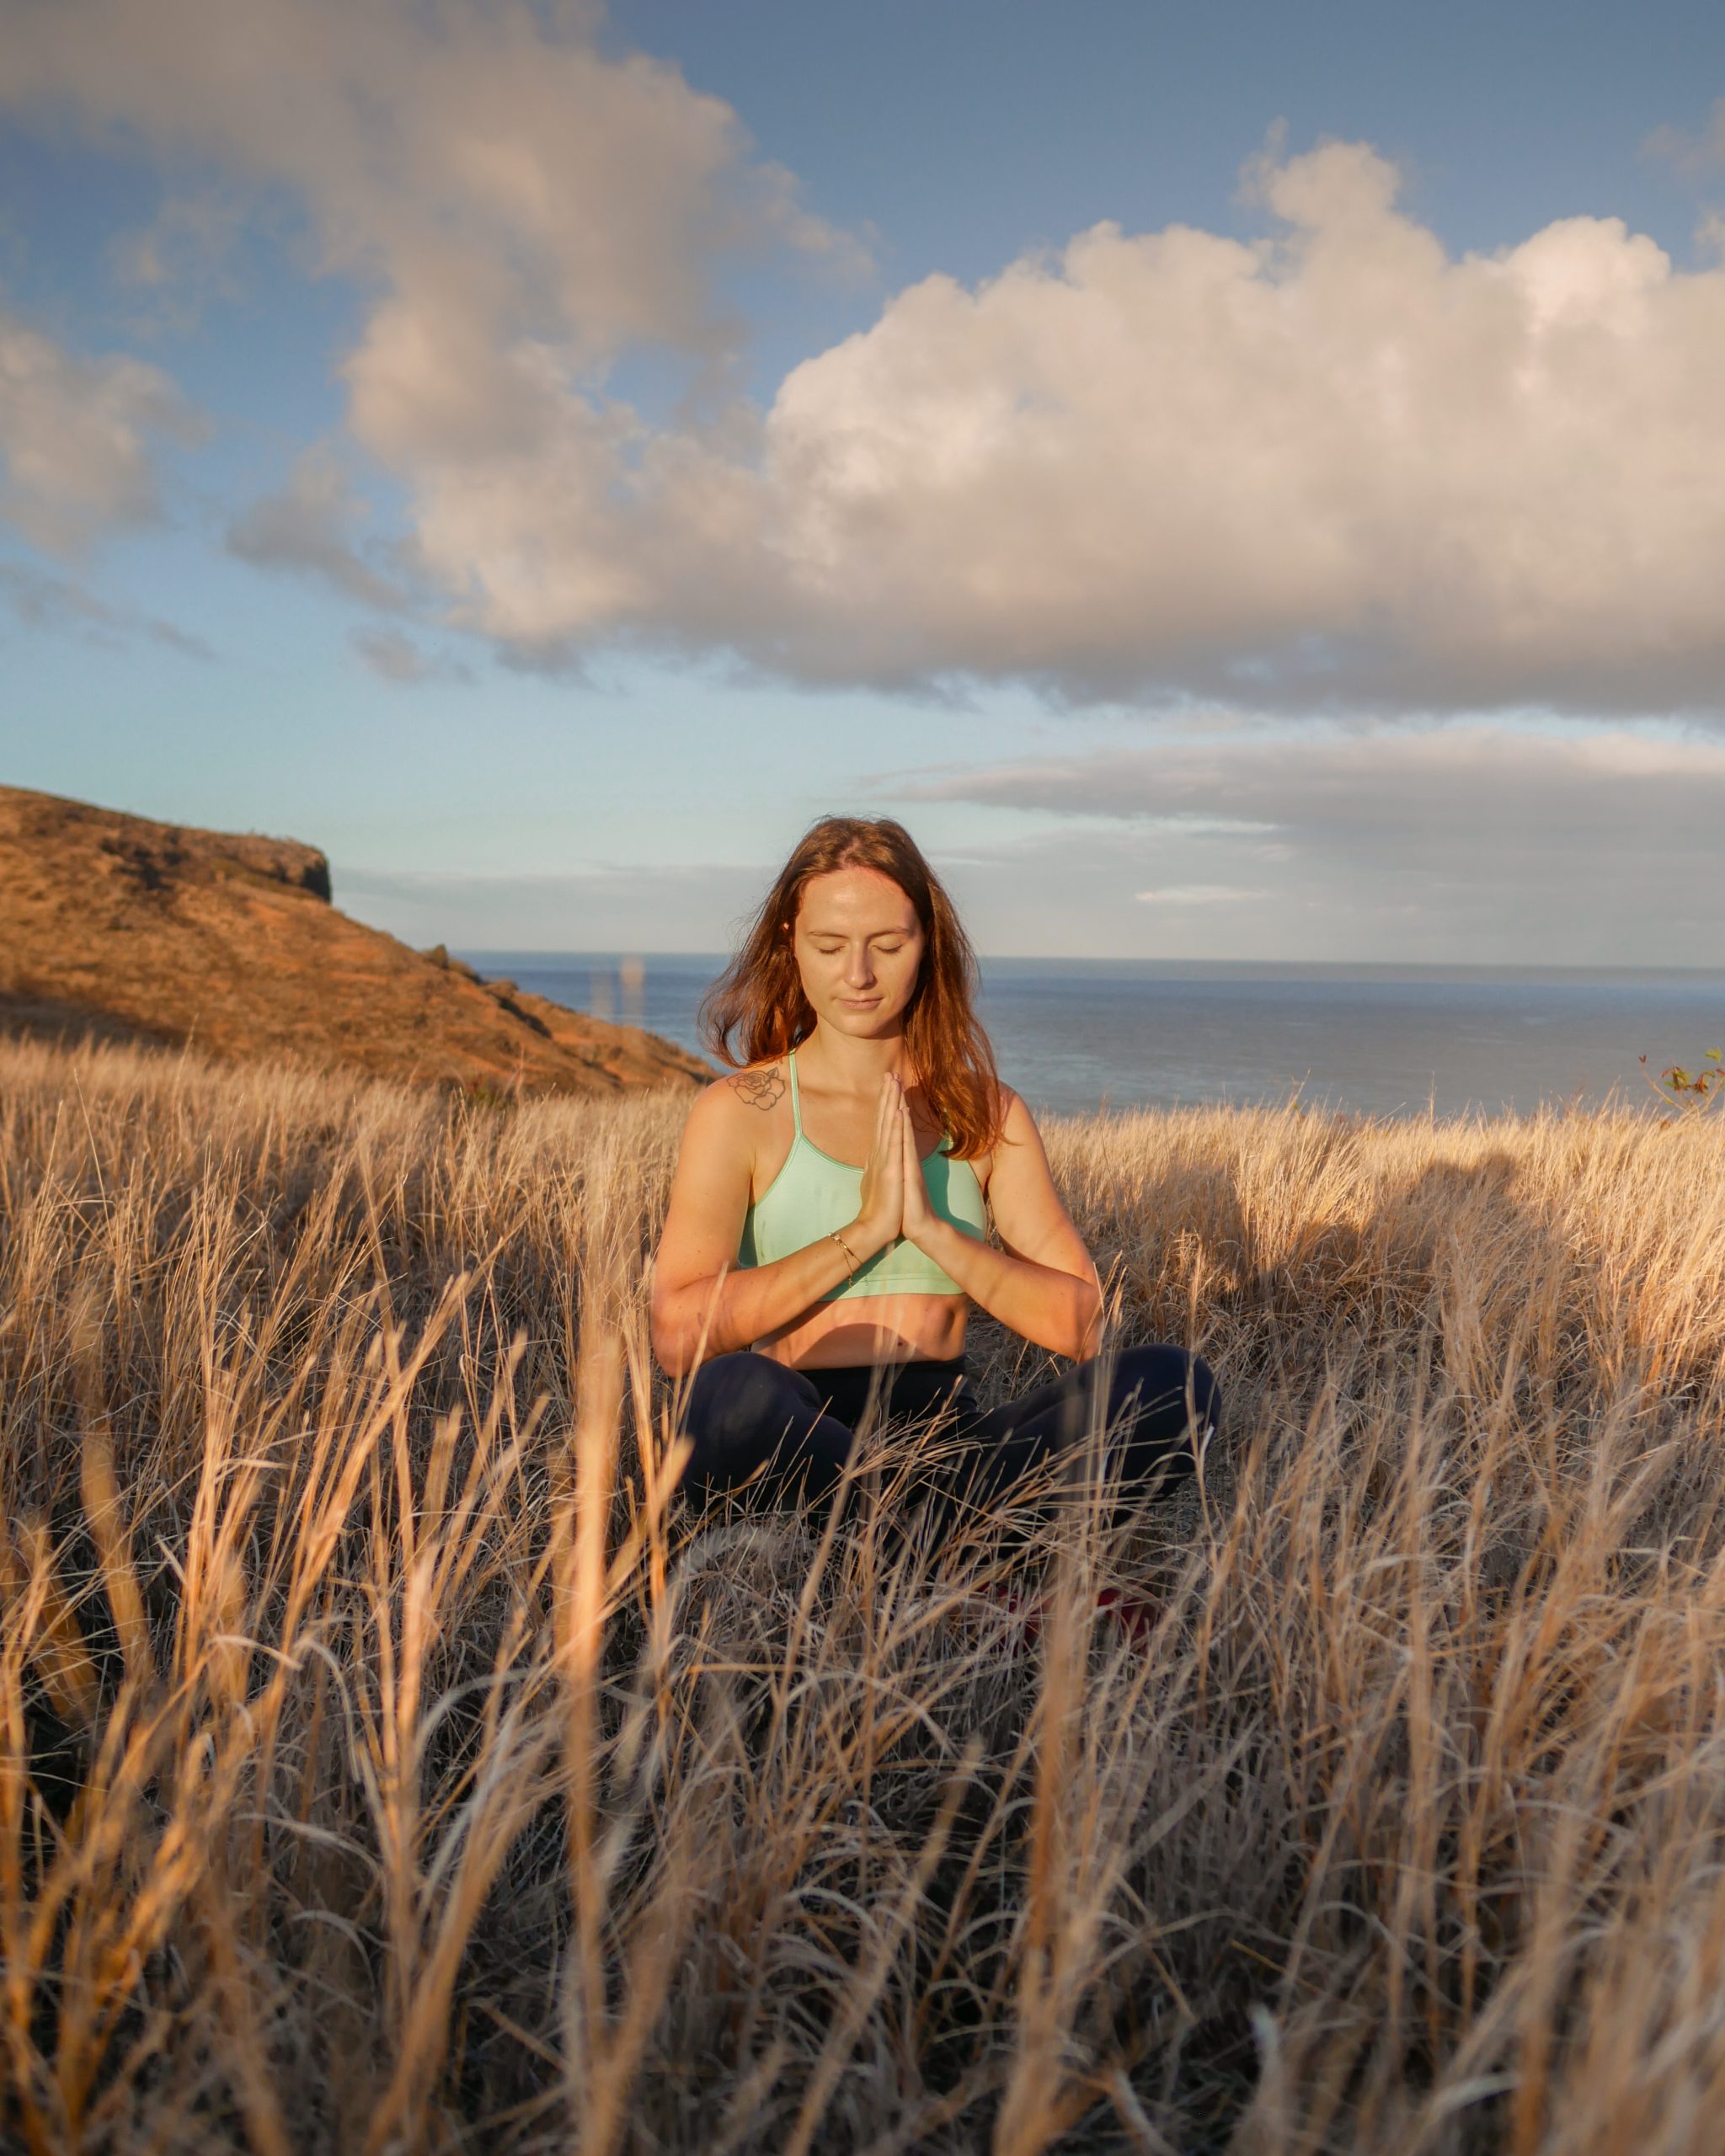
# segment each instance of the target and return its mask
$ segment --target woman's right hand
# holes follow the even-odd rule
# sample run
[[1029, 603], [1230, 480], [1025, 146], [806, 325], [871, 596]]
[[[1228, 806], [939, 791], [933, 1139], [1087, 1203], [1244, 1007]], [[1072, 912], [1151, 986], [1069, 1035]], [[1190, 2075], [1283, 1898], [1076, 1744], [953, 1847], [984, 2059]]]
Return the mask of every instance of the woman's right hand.
[[872, 1145], [863, 1171], [858, 1214], [852, 1226], [860, 1257], [869, 1257], [895, 1241], [903, 1232], [904, 1177], [901, 1123], [905, 1112], [902, 1086], [891, 1073], [884, 1075]]

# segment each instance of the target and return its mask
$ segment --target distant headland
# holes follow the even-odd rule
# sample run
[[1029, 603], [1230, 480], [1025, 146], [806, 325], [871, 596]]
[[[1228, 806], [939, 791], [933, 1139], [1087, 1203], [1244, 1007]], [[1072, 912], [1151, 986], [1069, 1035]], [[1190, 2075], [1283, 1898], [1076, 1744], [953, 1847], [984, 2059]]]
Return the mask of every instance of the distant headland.
[[601, 1094], [662, 1083], [688, 1088], [712, 1074], [699, 1059], [656, 1035], [576, 1012], [503, 980], [489, 982], [441, 948], [422, 953], [336, 910], [327, 857], [291, 840], [222, 833], [155, 821], [40, 792], [0, 786], [0, 1033], [184, 1047], [225, 1061], [281, 1055], [377, 1076], [500, 1093]]

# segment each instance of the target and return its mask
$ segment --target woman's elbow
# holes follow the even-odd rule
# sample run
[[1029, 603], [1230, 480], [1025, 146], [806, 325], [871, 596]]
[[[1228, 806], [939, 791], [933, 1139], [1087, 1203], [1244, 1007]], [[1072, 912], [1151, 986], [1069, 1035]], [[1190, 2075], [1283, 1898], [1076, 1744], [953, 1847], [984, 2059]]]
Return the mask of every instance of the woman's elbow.
[[1093, 1278], [1080, 1283], [1073, 1314], [1075, 1343], [1070, 1351], [1075, 1360], [1088, 1360], [1100, 1353], [1103, 1333], [1103, 1300], [1099, 1285]]
[[1060, 1307], [1044, 1305], [1041, 1323], [1034, 1329], [1026, 1328], [1026, 1336], [1053, 1355], [1079, 1362], [1093, 1358], [1102, 1349], [1101, 1296], [1088, 1293], [1081, 1287]]
[[654, 1359], [666, 1374], [674, 1378], [681, 1377], [707, 1358], [722, 1351], [715, 1322], [718, 1314], [710, 1299], [686, 1288], [655, 1293], [649, 1304], [649, 1337]]
[[650, 1302], [649, 1315], [649, 1338], [654, 1358], [662, 1370], [673, 1378], [681, 1375], [691, 1358], [686, 1328], [677, 1306], [677, 1299], [670, 1294], [655, 1292]]

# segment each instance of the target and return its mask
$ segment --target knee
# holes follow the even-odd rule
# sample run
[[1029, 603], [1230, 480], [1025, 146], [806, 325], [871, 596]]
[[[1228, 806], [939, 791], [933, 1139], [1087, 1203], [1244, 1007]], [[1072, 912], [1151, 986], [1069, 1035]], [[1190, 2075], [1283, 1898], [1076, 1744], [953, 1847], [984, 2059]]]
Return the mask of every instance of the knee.
[[739, 1351], [712, 1358], [700, 1366], [691, 1385], [686, 1420], [692, 1434], [720, 1444], [765, 1437], [774, 1440], [813, 1420], [819, 1409], [819, 1399], [809, 1379], [772, 1358], [752, 1351]]
[[1128, 1348], [1119, 1359], [1108, 1409], [1126, 1429], [1124, 1457], [1129, 1475], [1187, 1475], [1220, 1417], [1223, 1396], [1208, 1362], [1181, 1348]]
[[1146, 1344], [1123, 1349], [1116, 1356], [1110, 1388], [1111, 1403], [1123, 1406], [1135, 1397], [1141, 1406], [1168, 1405], [1189, 1398], [1198, 1422], [1211, 1419], [1218, 1390], [1213, 1373], [1202, 1358], [1184, 1349], [1167, 1344]]

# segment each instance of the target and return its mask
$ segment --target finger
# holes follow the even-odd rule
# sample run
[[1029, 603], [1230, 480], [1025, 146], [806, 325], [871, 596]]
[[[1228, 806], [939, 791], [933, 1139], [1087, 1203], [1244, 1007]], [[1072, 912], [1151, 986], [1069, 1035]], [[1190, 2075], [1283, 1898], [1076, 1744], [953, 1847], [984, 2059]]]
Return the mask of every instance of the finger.
[[877, 1121], [873, 1141], [873, 1155], [885, 1168], [895, 1159], [894, 1132], [888, 1089], [884, 1085], [877, 1113]]
[[889, 1148], [893, 1134], [895, 1109], [893, 1097], [891, 1075], [888, 1074], [884, 1081], [878, 1107], [876, 1134], [876, 1144], [884, 1151]]

